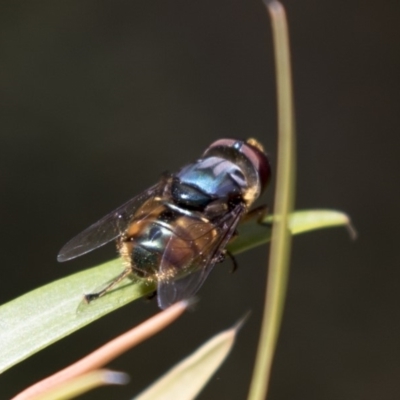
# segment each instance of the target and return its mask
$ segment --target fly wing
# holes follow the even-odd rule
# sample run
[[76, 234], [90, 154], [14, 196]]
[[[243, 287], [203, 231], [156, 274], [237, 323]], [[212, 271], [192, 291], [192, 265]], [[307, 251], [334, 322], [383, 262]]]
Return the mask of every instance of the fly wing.
[[100, 247], [122, 235], [126, 231], [139, 207], [146, 201], [156, 196], [161, 196], [164, 190], [165, 182], [163, 179], [162, 181], [127, 202], [86, 229], [68, 242], [60, 251], [57, 258], [59, 262], [67, 261], [87, 253]]
[[200, 219], [196, 220], [184, 229], [181, 230], [177, 229], [175, 235], [171, 237], [164, 251], [159, 270], [159, 276], [157, 294], [159, 307], [164, 309], [178, 301], [192, 297], [200, 288], [215, 264], [220, 258], [222, 252], [234, 233], [237, 225], [241, 217], [245, 211], [245, 207], [240, 204], [231, 211], [211, 223]]

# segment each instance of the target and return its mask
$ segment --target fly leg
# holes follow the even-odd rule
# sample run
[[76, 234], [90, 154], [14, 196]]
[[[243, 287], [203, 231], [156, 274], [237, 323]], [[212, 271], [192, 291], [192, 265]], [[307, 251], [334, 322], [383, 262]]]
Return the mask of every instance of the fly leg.
[[226, 250], [226, 256], [227, 254], [230, 259], [231, 259], [233, 267], [232, 266], [231, 273], [234, 273], [238, 268], [238, 264], [235, 257], [234, 256], [230, 251]]
[[232, 273], [234, 273], [238, 268], [238, 264], [235, 258], [231, 252], [225, 249], [226, 250], [221, 251], [219, 255], [214, 258], [213, 262], [218, 263], [222, 262], [225, 260], [226, 256], [228, 256], [232, 262], [233, 266], [231, 272]]
[[106, 286], [103, 289], [96, 293], [93, 293], [84, 295], [84, 299], [86, 303], [90, 303], [90, 302], [103, 296], [104, 295], [113, 288], [131, 273], [132, 271], [131, 267], [125, 269], [122, 273], [115, 278]]
[[268, 214], [269, 214], [269, 210], [267, 205], [261, 205], [251, 210], [246, 214], [242, 217], [241, 223], [246, 222], [250, 220], [256, 220], [258, 224], [269, 227], [273, 226], [271, 225], [273, 224], [269, 222], [265, 222], [265, 220]]
[[157, 290], [155, 290], [155, 291], [150, 294], [151, 295], [146, 296], [146, 300], [150, 301], [150, 300], [154, 299], [157, 295]]

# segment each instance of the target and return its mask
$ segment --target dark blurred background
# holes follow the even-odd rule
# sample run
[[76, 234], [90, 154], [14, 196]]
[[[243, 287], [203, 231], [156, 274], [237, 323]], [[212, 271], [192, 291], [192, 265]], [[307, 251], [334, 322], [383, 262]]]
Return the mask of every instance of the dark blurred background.
[[[208, 144], [221, 137], [256, 137], [264, 143], [274, 164], [276, 157], [276, 100], [270, 24], [261, 0], [141, 1], [39, 1], [3, 1], [0, 5], [0, 236], [1, 240], [0, 299], [1, 304], [39, 286], [111, 258], [115, 253], [112, 245], [69, 263], [57, 264], [55, 255], [65, 242], [105, 214], [157, 181], [163, 170], [173, 171], [199, 156]], [[400, 57], [399, 34], [400, 1], [392, 0], [379, 3], [370, 0], [302, 1], [286, 0], [292, 44], [298, 139], [297, 208], [333, 208], [350, 213], [360, 237], [353, 243], [343, 228], [316, 232], [295, 238], [287, 303], [275, 361], [269, 399], [398, 399], [400, 387], [399, 256], [398, 240], [399, 168], [399, 85]], [[132, 381], [128, 386], [98, 389], [82, 399], [128, 399], [218, 331], [229, 327], [251, 308], [253, 312], [229, 358], [199, 398], [204, 399], [245, 399], [255, 355], [264, 294], [267, 246], [238, 256], [239, 270], [231, 276], [229, 263], [217, 266], [200, 292], [201, 302], [167, 330], [110, 364], [112, 368], [129, 372]], [[138, 301], [74, 334], [4, 373], [0, 378], [1, 398], [5, 399], [39, 379], [63, 367], [158, 311], [155, 302]], [[274, 182], [264, 200], [271, 205]]]

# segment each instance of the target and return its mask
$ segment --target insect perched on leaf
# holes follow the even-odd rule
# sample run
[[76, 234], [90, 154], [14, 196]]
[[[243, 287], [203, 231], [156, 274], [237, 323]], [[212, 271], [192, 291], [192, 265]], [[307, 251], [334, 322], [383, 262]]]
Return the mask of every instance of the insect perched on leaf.
[[237, 225], [267, 185], [270, 178], [270, 165], [262, 146], [254, 139], [244, 141], [232, 139], [220, 139], [210, 145], [199, 160], [185, 166], [177, 173], [163, 176], [157, 184], [132, 199], [85, 230], [66, 244], [61, 250], [58, 256], [58, 261], [66, 261], [87, 253], [113, 240], [117, 240], [117, 247], [125, 267], [124, 271], [102, 290], [85, 296], [88, 302], [102, 296], [124, 278], [131, 274], [139, 279], [157, 283], [157, 297], [159, 307], [165, 308], [178, 301], [193, 296], [199, 289], [216, 263], [223, 260], [226, 252], [225, 247], [235, 234]]

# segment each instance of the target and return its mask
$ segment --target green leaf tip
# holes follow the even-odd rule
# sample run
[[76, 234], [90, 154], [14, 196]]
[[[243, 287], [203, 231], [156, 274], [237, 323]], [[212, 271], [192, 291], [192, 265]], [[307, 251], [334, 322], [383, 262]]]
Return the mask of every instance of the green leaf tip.
[[194, 399], [207, 383], [224, 361], [229, 354], [234, 344], [236, 336], [238, 331], [245, 321], [249, 313], [247, 313], [244, 317], [231, 328], [216, 335], [210, 339], [191, 354], [173, 367], [144, 391], [133, 399], [136, 400], [190, 400]]
[[[312, 210], [302, 210], [293, 212], [289, 216], [289, 228], [292, 234], [294, 235], [320, 229], [341, 226], [345, 226], [348, 230], [351, 238], [354, 239], [357, 237], [357, 233], [352, 224], [348, 215], [340, 211], [324, 209], [314, 209]], [[251, 219], [238, 226], [238, 235], [228, 246], [228, 250], [233, 254], [237, 254], [266, 243], [271, 240], [272, 228], [272, 224], [275, 217], [273, 215], [265, 217], [261, 222], [255, 219]]]

